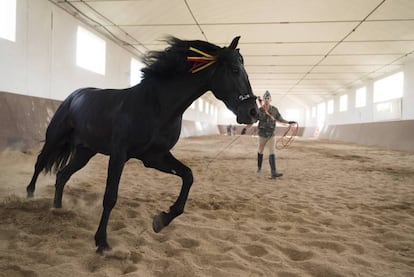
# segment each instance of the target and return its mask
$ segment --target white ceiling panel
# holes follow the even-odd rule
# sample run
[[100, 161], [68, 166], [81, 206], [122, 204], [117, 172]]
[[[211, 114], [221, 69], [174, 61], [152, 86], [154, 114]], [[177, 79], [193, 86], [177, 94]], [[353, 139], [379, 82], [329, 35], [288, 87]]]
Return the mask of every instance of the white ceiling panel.
[[364, 54], [391, 54], [402, 55], [411, 51], [414, 50], [414, 40], [412, 41], [381, 41], [359, 42], [344, 42], [339, 45], [332, 51], [331, 55], [350, 55], [355, 54], [359, 55]]
[[371, 22], [373, 21], [365, 22], [359, 26], [360, 27], [347, 38], [347, 41], [380, 41], [384, 40], [405, 41], [403, 40], [414, 41], [414, 13], [412, 20], [392, 21], [379, 21]]
[[328, 42], [341, 40], [347, 33], [348, 35], [350, 29], [354, 28], [356, 24], [352, 22], [340, 22], [336, 23], [305, 23], [283, 24], [250, 24], [242, 25], [238, 24], [230, 25], [206, 25], [202, 27], [209, 39], [213, 41], [226, 42], [230, 42], [236, 36], [240, 35], [241, 37], [240, 43], [263, 42], [315, 42], [317, 41]]
[[320, 0], [316, 1], [302, 0], [269, 0], [251, 1], [229, 0], [224, 1], [220, 0], [207, 0], [203, 1], [195, 0], [188, 0], [194, 14], [200, 23], [222, 24], [229, 23], [252, 22], [272, 22], [323, 21], [330, 21], [359, 20], [364, 17], [376, 6], [382, 1], [379, 0], [350, 0], [346, 1], [340, 0]]
[[294, 43], [283, 43], [271, 42], [267, 43], [263, 42], [253, 43], [245, 43], [242, 41], [240, 41], [239, 45], [242, 54], [247, 53], [250, 55], [269, 55], [267, 56], [276, 55], [295, 55], [299, 56], [308, 55], [324, 55], [331, 49], [335, 46], [335, 42], [316, 42]]
[[128, 26], [133, 25], [168, 25], [193, 24], [194, 22], [182, 0], [140, 0], [142, 1], [133, 0], [129, 1], [125, 0], [119, 1], [83, 1], [92, 8], [110, 20], [115, 24]]
[[[241, 35], [239, 47], [245, 61], [245, 66], [255, 93], [261, 95], [268, 89], [283, 103], [295, 103], [305, 107], [312, 106], [332, 96], [358, 86], [365, 80], [378, 78], [401, 69], [405, 63], [414, 62], [414, 0], [262, 0], [256, 1], [244, 0], [91, 0], [49, 0], [140, 58], [147, 50], [163, 50], [167, 45], [161, 40], [170, 35], [189, 40], [201, 39], [222, 46], [227, 46], [235, 36]], [[209, 101], [214, 98], [210, 94]]]
[[400, 57], [399, 55], [343, 55], [339, 56], [329, 56], [324, 59], [319, 65], [379, 65], [388, 64], [392, 62]]
[[330, 73], [328, 72], [337, 73], [353, 73], [362, 74], [371, 72], [377, 70], [377, 69], [382, 67], [383, 66], [375, 65], [358, 64], [350, 65], [343, 65], [345, 64], [340, 65], [336, 64], [338, 65], [320, 65], [316, 67], [312, 70], [312, 73]]
[[288, 65], [312, 65], [316, 63], [320, 60], [321, 60], [322, 56], [255, 56], [245, 55], [244, 58], [245, 63], [252, 65], [272, 65], [274, 64], [279, 66]]
[[[166, 46], [163, 42], [168, 35], [174, 34], [174, 36], [185, 39], [193, 38], [194, 39], [194, 35], [193, 34], [198, 32], [198, 28], [193, 25], [188, 25], [176, 26], [167, 25], [163, 26], [128, 26], [121, 28], [129, 34], [134, 37], [139, 38], [139, 42], [145, 45], [154, 43], [158, 44], [163, 44]], [[202, 39], [200, 38], [195, 38], [196, 39]], [[154, 50], [153, 48], [149, 50]]]
[[324, 80], [353, 80], [357, 77], [360, 76], [359, 73], [337, 73], [333, 72], [329, 73], [321, 73], [313, 72], [309, 74], [308, 74], [304, 77], [305, 79]]
[[394, 0], [390, 1], [385, 1], [383, 5], [380, 6], [376, 12], [369, 17], [369, 20], [384, 20], [407, 19], [413, 19], [414, 1], [410, 0]]
[[290, 65], [286, 66], [278, 65], [269, 66], [263, 65], [254, 66], [252, 65], [246, 64], [246, 71], [249, 73], [262, 73], [266, 74], [271, 73], [305, 73], [312, 69], [312, 66], [300, 66]]
[[249, 76], [251, 79], [260, 80], [269, 80], [267, 79], [276, 80], [295, 80], [300, 79], [303, 75], [303, 73], [266, 73], [251, 73], [250, 71]]

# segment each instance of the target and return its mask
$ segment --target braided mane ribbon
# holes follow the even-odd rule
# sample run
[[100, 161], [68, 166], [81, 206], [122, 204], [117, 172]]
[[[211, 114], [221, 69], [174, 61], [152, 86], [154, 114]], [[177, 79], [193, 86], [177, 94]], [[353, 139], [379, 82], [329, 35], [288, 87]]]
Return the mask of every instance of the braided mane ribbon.
[[204, 69], [213, 64], [217, 61], [217, 58], [198, 49], [191, 47], [188, 49], [203, 56], [199, 57], [191, 56], [187, 57], [187, 61], [192, 62], [192, 66], [188, 72], [195, 73]]

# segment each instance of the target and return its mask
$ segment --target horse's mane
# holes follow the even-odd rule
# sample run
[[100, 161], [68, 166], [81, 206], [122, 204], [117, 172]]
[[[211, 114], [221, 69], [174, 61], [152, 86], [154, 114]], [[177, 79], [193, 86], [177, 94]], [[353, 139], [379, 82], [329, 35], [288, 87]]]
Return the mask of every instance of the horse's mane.
[[215, 55], [220, 48], [219, 46], [204, 41], [196, 40], [182, 40], [171, 36], [165, 40], [169, 45], [169, 47], [162, 51], [150, 51], [144, 56], [143, 61], [146, 67], [142, 69], [144, 79], [152, 77], [165, 77], [174, 76], [175, 74], [185, 72], [189, 70], [190, 66], [186, 59], [189, 54], [189, 48], [193, 47], [210, 54]]

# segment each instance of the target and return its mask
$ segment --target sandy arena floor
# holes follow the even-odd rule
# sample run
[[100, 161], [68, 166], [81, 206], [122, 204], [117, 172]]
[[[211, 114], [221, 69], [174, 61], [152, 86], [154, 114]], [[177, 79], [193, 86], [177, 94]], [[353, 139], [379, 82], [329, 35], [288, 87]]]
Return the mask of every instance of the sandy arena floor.
[[40, 175], [34, 200], [25, 199], [25, 188], [31, 178], [38, 148], [25, 153], [10, 151], [0, 152], [0, 276], [37, 276], [41, 277], [98, 276], [212, 276], [216, 277], [243, 276], [414, 276], [414, 154], [369, 147], [307, 139], [298, 139], [287, 149], [277, 151], [278, 170], [285, 174], [281, 179], [271, 180], [266, 152], [262, 177], [256, 177], [256, 138], [249, 136], [234, 137], [213, 136], [181, 139], [173, 150], [175, 156], [193, 169], [195, 181], [184, 213], [158, 234], [152, 233], [152, 216], [168, 207], [176, 200], [182, 182], [178, 177], [145, 168], [140, 161], [132, 160], [127, 163], [121, 181], [119, 197], [109, 223], [108, 240], [114, 249], [103, 256], [96, 255], [93, 237], [99, 222], [108, 157], [96, 155], [87, 166], [72, 177], [65, 189], [63, 208], [59, 210], [51, 208], [54, 191], [54, 176]]

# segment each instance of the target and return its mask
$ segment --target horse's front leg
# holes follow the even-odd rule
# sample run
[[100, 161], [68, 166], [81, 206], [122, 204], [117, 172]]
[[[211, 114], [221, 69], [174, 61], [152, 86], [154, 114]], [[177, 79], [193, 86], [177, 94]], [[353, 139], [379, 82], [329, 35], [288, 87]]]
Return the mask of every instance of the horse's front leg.
[[170, 224], [172, 220], [184, 212], [185, 205], [193, 182], [193, 175], [191, 169], [186, 166], [175, 158], [169, 151], [163, 158], [158, 160], [147, 163], [144, 162], [145, 165], [162, 171], [168, 173], [180, 176], [182, 179], [182, 185], [180, 193], [176, 201], [170, 208], [168, 212], [162, 212], [154, 217], [153, 222], [153, 228], [154, 232], [158, 233], [165, 227]]
[[107, 227], [110, 214], [112, 210], [116, 203], [118, 194], [119, 183], [120, 179], [126, 159], [124, 155], [119, 152], [110, 156], [109, 162], [107, 179], [106, 188], [103, 201], [103, 210], [101, 218], [98, 229], [95, 235], [95, 241], [97, 248], [96, 252], [102, 254], [105, 250], [109, 250], [111, 249], [107, 241]]

